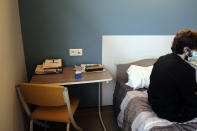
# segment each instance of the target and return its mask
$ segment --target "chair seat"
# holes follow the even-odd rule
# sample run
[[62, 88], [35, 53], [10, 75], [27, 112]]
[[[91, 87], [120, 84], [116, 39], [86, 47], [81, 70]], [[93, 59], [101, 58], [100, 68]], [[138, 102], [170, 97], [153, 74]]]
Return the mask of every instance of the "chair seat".
[[[69, 116], [68, 110], [66, 106], [50, 107], [44, 107], [38, 106], [32, 113], [30, 117], [33, 120], [43, 120], [59, 122], [63, 122], [68, 123], [70, 121]], [[73, 112], [73, 115], [76, 110], [78, 106], [79, 102], [79, 100], [75, 98], [71, 98], [73, 99], [70, 99], [70, 103], [72, 114]]]

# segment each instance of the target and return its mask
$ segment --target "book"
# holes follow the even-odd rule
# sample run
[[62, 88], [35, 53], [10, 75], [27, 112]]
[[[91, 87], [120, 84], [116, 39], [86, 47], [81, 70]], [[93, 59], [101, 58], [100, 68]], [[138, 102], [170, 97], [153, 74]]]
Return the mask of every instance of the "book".
[[81, 69], [82, 72], [86, 72], [99, 71], [105, 71], [104, 66], [101, 64], [81, 64], [82, 71]]
[[35, 74], [52, 74], [61, 73], [63, 72], [62, 63], [62, 59], [46, 59], [43, 63], [42, 65], [37, 65], [35, 70]]
[[86, 72], [99, 71], [104, 71], [104, 66], [100, 64], [81, 64], [82, 72]]
[[63, 72], [63, 68], [51, 69], [45, 69], [44, 70], [43, 65], [37, 65], [36, 69], [35, 70], [35, 74], [51, 74], [62, 73]]
[[46, 69], [58, 68], [62, 68], [62, 59], [46, 59], [44, 63], [43, 64], [43, 68]]

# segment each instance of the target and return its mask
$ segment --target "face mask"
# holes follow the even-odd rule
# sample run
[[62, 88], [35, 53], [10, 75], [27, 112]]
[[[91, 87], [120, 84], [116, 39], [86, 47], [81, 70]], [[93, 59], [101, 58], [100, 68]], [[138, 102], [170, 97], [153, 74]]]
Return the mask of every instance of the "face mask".
[[193, 51], [192, 54], [192, 56], [187, 58], [189, 62], [190, 61], [197, 61], [197, 51]]

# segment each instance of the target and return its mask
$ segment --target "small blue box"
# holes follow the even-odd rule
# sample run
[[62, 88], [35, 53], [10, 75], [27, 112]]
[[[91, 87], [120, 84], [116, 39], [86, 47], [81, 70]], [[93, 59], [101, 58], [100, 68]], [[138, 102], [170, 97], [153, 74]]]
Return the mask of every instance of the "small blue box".
[[79, 79], [82, 78], [82, 75], [80, 71], [76, 71], [75, 74], [75, 79]]

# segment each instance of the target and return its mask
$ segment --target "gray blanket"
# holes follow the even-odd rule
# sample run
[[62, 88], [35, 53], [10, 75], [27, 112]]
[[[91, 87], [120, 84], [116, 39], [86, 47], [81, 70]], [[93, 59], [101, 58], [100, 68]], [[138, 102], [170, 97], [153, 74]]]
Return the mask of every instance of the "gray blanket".
[[118, 124], [122, 129], [124, 131], [193, 131], [197, 130], [197, 118], [194, 119], [184, 123], [179, 123], [171, 122], [167, 120], [159, 118], [152, 110], [148, 103], [146, 91], [129, 91], [123, 100], [121, 104], [120, 109], [121, 110], [118, 116]]

